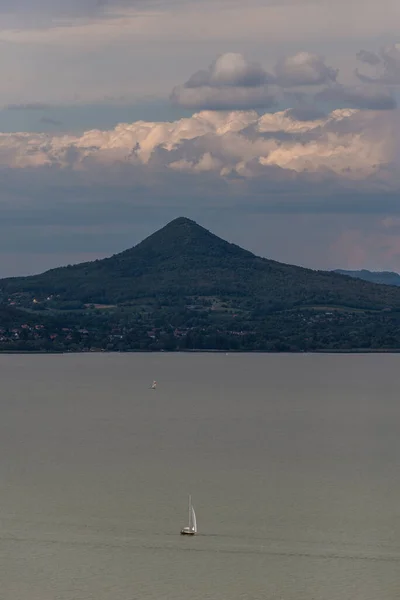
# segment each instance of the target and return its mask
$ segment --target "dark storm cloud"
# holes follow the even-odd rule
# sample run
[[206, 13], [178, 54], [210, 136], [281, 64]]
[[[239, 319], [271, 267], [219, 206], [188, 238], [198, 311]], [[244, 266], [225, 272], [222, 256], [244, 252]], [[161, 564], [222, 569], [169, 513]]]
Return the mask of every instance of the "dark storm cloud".
[[362, 50], [360, 50], [357, 54], [356, 56], [359, 61], [373, 66], [377, 65], [381, 62], [381, 58], [376, 54], [370, 51]]
[[282, 89], [286, 87], [305, 86], [313, 86], [336, 82], [337, 70], [326, 65], [322, 56], [306, 52], [300, 52], [293, 56], [286, 57], [277, 62], [274, 75], [269, 73], [257, 63], [247, 61], [241, 54], [233, 53], [228, 53], [221, 55], [205, 70], [198, 71], [191, 76], [184, 85], [175, 87], [171, 95], [172, 102], [187, 108], [216, 110], [268, 108], [276, 105], [278, 96], [282, 94]]
[[[372, 78], [368, 79], [361, 85], [343, 85], [338, 82], [338, 70], [327, 65], [323, 57], [307, 52], [301, 52], [279, 60], [274, 69], [275, 74], [271, 75], [258, 64], [247, 61], [241, 54], [229, 53], [221, 55], [205, 70], [196, 71], [184, 84], [174, 88], [170, 97], [173, 104], [186, 108], [197, 110], [239, 110], [269, 108], [287, 104], [306, 115], [302, 120], [317, 118], [321, 111], [315, 103], [329, 104], [333, 107], [387, 110], [396, 108], [396, 100], [391, 92]], [[394, 77], [397, 55], [399, 53], [399, 78], [400, 76], [400, 52], [394, 47], [386, 50], [385, 58], [388, 72], [390, 65], [392, 80]], [[369, 64], [375, 64], [378, 56], [363, 50], [359, 55], [361, 60]], [[322, 90], [316, 94], [307, 90], [318, 88]]]
[[400, 85], [400, 44], [392, 44], [381, 49], [377, 54], [370, 52], [362, 51], [358, 53], [357, 58], [365, 63], [376, 67], [377, 73], [373, 75], [366, 74], [358, 69], [355, 70], [356, 75], [362, 82], [371, 83], [381, 83], [391, 85]]
[[220, 88], [203, 86], [198, 88], [188, 88], [182, 86], [174, 89], [170, 97], [173, 103], [183, 107], [198, 110], [242, 110], [260, 108], [268, 108], [276, 106], [276, 97], [267, 86], [257, 87], [253, 88], [249, 87], [241, 88], [242, 87]]
[[[84, 175], [52, 168], [43, 168], [21, 173], [0, 171], [0, 182], [7, 182], [6, 193], [2, 193], [0, 229], [0, 276], [11, 276], [40, 272], [48, 268], [109, 256], [132, 246], [175, 217], [185, 215], [193, 219], [230, 239], [230, 228], [235, 220], [241, 223], [241, 237], [236, 242], [263, 255], [272, 255], [265, 245], [254, 246], [254, 229], [243, 228], [243, 220], [251, 215], [265, 227], [261, 237], [265, 240], [268, 223], [280, 215], [283, 220], [315, 217], [331, 219], [333, 214], [344, 220], [347, 214], [356, 215], [359, 223], [369, 214], [400, 214], [400, 196], [395, 194], [351, 193], [341, 188], [334, 176], [319, 182], [309, 176], [293, 174], [290, 179], [278, 168], [268, 168], [267, 176], [249, 180], [235, 178], [224, 180], [213, 175], [197, 176], [160, 172], [149, 182], [138, 169], [93, 177], [91, 181]], [[286, 262], [313, 264], [301, 254], [302, 240], [315, 239], [312, 231], [288, 235], [287, 224], [281, 223], [278, 236], [299, 241], [299, 250], [286, 257]], [[314, 255], [324, 250], [325, 237], [320, 249], [312, 245]], [[282, 260], [285, 255], [275, 249], [275, 258]]]
[[336, 81], [338, 70], [326, 65], [323, 57], [318, 55], [306, 52], [300, 52], [293, 56], [286, 57], [278, 61], [275, 68], [276, 80], [279, 85], [283, 87], [314, 85], [319, 85]]
[[329, 87], [315, 95], [315, 101], [320, 102], [329, 103], [338, 107], [354, 108], [374, 110], [391, 110], [396, 108], [396, 101], [390, 91], [384, 88], [380, 88], [368, 86], [347, 86], [336, 84], [335, 86]]

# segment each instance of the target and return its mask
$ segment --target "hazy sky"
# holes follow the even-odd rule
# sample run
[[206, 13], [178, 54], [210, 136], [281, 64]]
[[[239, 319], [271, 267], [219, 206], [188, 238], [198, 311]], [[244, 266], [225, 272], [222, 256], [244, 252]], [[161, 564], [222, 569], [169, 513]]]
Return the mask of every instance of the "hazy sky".
[[266, 257], [316, 268], [368, 268], [400, 271], [400, 53], [400, 2], [396, 0], [76, 0], [0, 0], [0, 67], [2, 75], [0, 121], [0, 276], [35, 273], [54, 266], [102, 257], [130, 247], [174, 217], [187, 215], [220, 235]]

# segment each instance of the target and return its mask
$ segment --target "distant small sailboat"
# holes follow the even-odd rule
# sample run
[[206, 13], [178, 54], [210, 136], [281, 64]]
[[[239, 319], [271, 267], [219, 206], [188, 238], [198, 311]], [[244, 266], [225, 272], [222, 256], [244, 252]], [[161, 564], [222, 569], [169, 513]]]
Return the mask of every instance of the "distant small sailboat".
[[157, 382], [154, 380], [151, 386], [151, 389], [156, 389], [157, 385]]
[[192, 535], [192, 536], [197, 534], [197, 523], [195, 511], [193, 507], [191, 499], [191, 495], [189, 495], [189, 510], [188, 515], [189, 517], [188, 526], [182, 528], [180, 532], [181, 535]]

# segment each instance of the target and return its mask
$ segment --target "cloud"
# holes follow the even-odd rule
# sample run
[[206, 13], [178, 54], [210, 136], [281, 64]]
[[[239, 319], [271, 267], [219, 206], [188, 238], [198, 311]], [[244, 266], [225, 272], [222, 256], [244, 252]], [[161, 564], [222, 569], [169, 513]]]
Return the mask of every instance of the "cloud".
[[[267, 177], [255, 179], [222, 178], [208, 172], [190, 173], [183, 171], [159, 172], [149, 171], [147, 178], [141, 168], [99, 169], [89, 174], [85, 171], [44, 167], [32, 169], [0, 170], [0, 181], [2, 185], [0, 232], [0, 276], [27, 274], [62, 265], [103, 257], [130, 247], [175, 217], [186, 215], [225, 238], [268, 258], [315, 268], [351, 267], [351, 246], [346, 250], [340, 242], [342, 233], [350, 230], [367, 231], [369, 222], [381, 222], [383, 217], [400, 214], [399, 194], [361, 192], [341, 190], [332, 178], [279, 177], [271, 171]], [[386, 255], [383, 242], [389, 238], [386, 234], [380, 244], [368, 245], [369, 236], [364, 236], [367, 253], [363, 267], [397, 269], [398, 256], [392, 259]], [[399, 239], [398, 232], [381, 228], [394, 239]]]
[[[60, 42], [71, 46], [71, 40], [67, 38], [70, 32], [75, 36], [81, 32], [83, 39], [94, 34], [93, 43], [99, 36], [104, 37], [110, 34], [109, 25], [114, 24], [114, 29], [118, 29], [120, 34], [126, 31], [126, 23], [131, 19], [144, 14], [151, 18], [155, 13], [159, 16], [163, 14], [174, 13], [177, 6], [185, 6], [186, 0], [169, 0], [168, 4], [160, 0], [0, 0], [0, 17], [2, 22], [1, 33], [2, 39], [13, 39], [25, 43], [28, 39], [41, 43], [44, 37], [54, 45]], [[190, 0], [190, 4], [196, 4], [201, 0]]]
[[286, 110], [286, 114], [291, 117], [295, 120], [300, 121], [311, 121], [324, 119], [326, 117], [326, 113], [316, 106], [314, 105], [301, 105], [294, 108]]
[[[396, 123], [389, 115], [347, 109], [337, 110], [323, 117], [307, 120], [304, 113], [299, 120], [291, 109], [260, 115], [253, 111], [239, 111], [225, 112], [203, 111], [177, 121], [156, 123], [139, 121], [131, 124], [121, 124], [109, 131], [91, 130], [79, 136], [24, 133], [0, 134], [0, 167], [22, 170], [42, 168], [64, 170], [80, 173], [92, 181], [101, 176], [107, 178], [122, 171], [130, 181], [146, 180], [161, 173], [171, 178], [176, 173], [211, 175], [222, 180], [234, 178], [289, 185], [300, 177], [308, 181], [336, 180], [342, 186], [370, 186], [369, 177], [378, 177], [375, 185], [380, 186], [379, 177], [383, 177], [385, 185], [397, 186], [397, 179], [389, 168], [396, 158]], [[382, 175], [384, 168], [389, 169], [386, 177]]]
[[[134, 11], [163, 12], [176, 8], [176, 5], [185, 5], [186, 0], [170, 0], [167, 7], [163, 0], [0, 0], [0, 14], [7, 18], [9, 22], [3, 20], [2, 27], [12, 26], [13, 23], [20, 23], [27, 27], [46, 27], [54, 28], [74, 25], [78, 21], [104, 19], [112, 19], [129, 15]], [[191, 4], [196, 4], [200, 0], [191, 0]]]
[[396, 108], [396, 100], [390, 91], [384, 88], [373, 86], [347, 86], [336, 84], [335, 86], [331, 86], [316, 94], [315, 99], [318, 102], [323, 102], [332, 103], [337, 106], [376, 110], [390, 110]]
[[380, 63], [381, 61], [380, 57], [376, 54], [370, 51], [362, 50], [356, 54], [358, 60], [367, 64], [374, 66]]
[[47, 125], [61, 126], [63, 124], [62, 121], [48, 117], [42, 117], [39, 122]]
[[[292, 56], [288, 56], [278, 61], [274, 70], [275, 74], [271, 75], [257, 63], [250, 63], [241, 54], [229, 53], [221, 55], [205, 70], [196, 71], [183, 85], [174, 88], [170, 97], [173, 104], [190, 109], [203, 110], [237, 110], [270, 108], [286, 102], [290, 103], [297, 110], [318, 111], [317, 102], [348, 108], [358, 108], [376, 110], [388, 110], [396, 107], [395, 98], [389, 90], [377, 84], [368, 82], [361, 85], [344, 85], [337, 82], [338, 70], [326, 65], [323, 57], [307, 52], [300, 52]], [[328, 86], [315, 95], [305, 92], [306, 88]], [[374, 61], [372, 53], [362, 52], [361, 59], [370, 63]]]
[[271, 107], [275, 104], [275, 96], [268, 84], [273, 81], [273, 77], [264, 70], [259, 64], [249, 62], [239, 53], [226, 53], [221, 55], [206, 70], [196, 71], [184, 85], [175, 87], [171, 95], [171, 101], [175, 104], [188, 108], [212, 110], [222, 110]]
[[[354, 40], [355, 36], [364, 39], [393, 35], [398, 29], [397, 25], [400, 12], [397, 0], [354, 0], [350, 4], [344, 0], [337, 0], [333, 3], [317, 2], [310, 0], [249, 0], [245, 3], [235, 0], [161, 0], [0, 0], [0, 14], [17, 15], [26, 18], [40, 15], [47, 18], [47, 26], [56, 28], [59, 17], [65, 21], [83, 17], [125, 15], [135, 8], [152, 13], [162, 13], [162, 17], [169, 13], [171, 23], [165, 24], [165, 18], [159, 18], [159, 32], [162, 36], [163, 26], [172, 37], [188, 36], [188, 40], [211, 35], [213, 39], [224, 37], [228, 40], [246, 38], [253, 41], [255, 36], [260, 40], [265, 39], [265, 23], [268, 23], [268, 39], [273, 42], [290, 41], [303, 42], [310, 39], [323, 41], [341, 38]], [[353, 22], [359, 15], [359, 11], [363, 9], [363, 18], [358, 20], [356, 29]], [[189, 27], [185, 16], [191, 12], [191, 23]], [[173, 20], [175, 24], [174, 31], [169, 30]]]
[[[285, 1], [269, 0], [251, 0], [245, 3], [234, 0], [136, 0], [99, 2], [88, 0], [0, 0], [0, 40], [4, 47], [3, 81], [7, 81], [3, 94], [3, 103], [29, 102], [39, 99], [46, 102], [67, 104], [77, 99], [93, 102], [107, 95], [122, 95], [136, 98], [155, 94], [159, 97], [174, 85], [185, 81], [182, 75], [185, 71], [190, 74], [190, 60], [206, 67], [212, 56], [230, 49], [240, 52], [245, 48], [260, 60], [268, 52], [267, 70], [272, 71], [273, 56], [282, 56], [290, 48], [304, 48], [306, 42], [317, 54], [329, 48], [330, 56], [326, 61], [324, 73], [316, 73], [313, 65], [301, 64], [293, 74], [293, 64], [283, 64], [287, 84], [301, 75], [301, 81], [314, 81], [319, 77], [330, 77], [326, 69], [338, 66], [333, 61], [332, 55], [343, 64], [346, 45], [357, 43], [357, 48], [362, 46], [361, 40], [379, 36], [388, 39], [398, 20], [400, 5], [394, 0], [382, 0], [378, 5], [375, 0], [364, 0], [363, 19], [357, 21], [356, 31], [354, 25], [362, 0], [348, 4], [341, 0], [329, 4], [306, 0]], [[270, 104], [268, 89], [262, 100], [257, 94], [257, 103]], [[268, 22], [268, 42], [266, 47], [265, 26]], [[245, 107], [243, 99], [232, 107]], [[306, 65], [312, 71], [304, 78]], [[107, 78], [103, 73], [107, 65]], [[135, 75], [126, 77], [127, 71]], [[363, 67], [368, 74], [368, 64]]]
[[[52, 14], [89, 14], [109, 8], [138, 6], [141, 7], [145, 6], [150, 8], [159, 7], [164, 4], [163, 0], [0, 0], [0, 13], [10, 14], [11, 13], [28, 12]], [[173, 5], [185, 3], [185, 0], [171, 0], [170, 4]], [[191, 0], [193, 3], [197, 0]]]
[[[400, 6], [396, 0], [355, 0], [350, 3], [340, 0], [329, 3], [310, 0], [249, 0], [245, 3], [234, 0], [110, 0], [104, 2], [86, 0], [0, 0], [0, 16], [1, 20], [0, 41], [7, 45], [6, 77], [10, 74], [10, 85], [19, 91], [19, 81], [28, 81], [31, 73], [30, 54], [33, 49], [44, 68], [55, 60], [54, 51], [62, 56], [62, 67], [51, 72], [52, 77], [43, 76], [35, 79], [29, 87], [34, 90], [31, 97], [54, 101], [54, 95], [61, 96], [54, 88], [61, 88], [63, 97], [59, 101], [66, 102], [71, 85], [63, 89], [64, 69], [68, 75], [71, 52], [81, 55], [73, 66], [86, 73], [84, 77], [75, 76], [80, 95], [89, 88], [95, 88], [96, 73], [100, 64], [114, 64], [112, 57], [119, 58], [120, 69], [112, 67], [112, 79], [118, 79], [126, 94], [129, 87], [138, 95], [161, 93], [162, 87], [157, 85], [162, 77], [167, 85], [172, 81], [180, 81], [181, 73], [188, 67], [190, 55], [195, 60], [202, 56], [208, 62], [211, 52], [219, 53], [233, 47], [237, 52], [246, 47], [261, 57], [266, 41], [266, 22], [268, 26], [268, 53], [281, 55], [288, 47], [304, 47], [305, 42], [318, 51], [328, 48], [334, 56], [340, 39], [340, 55], [346, 46], [363, 43], [365, 39], [391, 39], [395, 34], [400, 15]], [[108, 78], [103, 77], [101, 95], [112, 94], [115, 88]], [[7, 88], [7, 102], [18, 102], [17, 98]], [[21, 59], [19, 46], [29, 54], [26, 60]], [[127, 69], [135, 72], [135, 78], [126, 78]], [[160, 72], [159, 52], [163, 55], [163, 67]], [[87, 90], [86, 98], [95, 99]], [[158, 74], [157, 78], [149, 77], [154, 71]], [[361, 9], [364, 18], [358, 19]]]
[[390, 217], [381, 221], [375, 220], [371, 223], [354, 223], [352, 227], [343, 231], [331, 246], [332, 252], [337, 258], [339, 264], [346, 268], [353, 269], [360, 269], [365, 268], [373, 270], [384, 270], [389, 269], [398, 272], [398, 263], [400, 256], [400, 241], [397, 230], [392, 231], [388, 230], [385, 221], [398, 221], [398, 217]]
[[278, 97], [282, 96], [283, 88], [292, 87], [319, 85], [336, 82], [338, 71], [326, 65], [322, 56], [306, 52], [302, 52], [281, 59], [275, 66], [275, 76], [269, 73], [257, 63], [247, 61], [242, 54], [229, 52], [219, 56], [207, 69], [198, 71], [189, 78], [184, 85], [175, 87], [170, 97], [173, 103], [186, 108], [213, 110], [247, 109], [268, 108], [277, 105]]
[[43, 103], [37, 102], [30, 102], [32, 103], [18, 104], [9, 104], [4, 107], [5, 110], [36, 110], [43, 111], [47, 110], [51, 108], [51, 105]]
[[243, 87], [248, 88], [256, 88], [265, 86], [270, 83], [283, 87], [318, 85], [335, 82], [337, 77], [338, 71], [326, 65], [323, 57], [307, 52], [300, 52], [292, 56], [288, 56], [278, 61], [275, 67], [275, 76], [270, 74], [257, 63], [248, 62], [241, 54], [229, 52], [219, 56], [206, 70], [197, 71], [184, 85], [184, 89], [211, 88], [220, 89], [226, 86], [237, 88]]
[[[93, 129], [80, 135], [25, 133], [0, 134], [0, 210], [0, 274], [25, 273], [85, 259], [86, 253], [94, 250], [102, 256], [128, 248], [175, 216], [187, 215], [231, 240], [234, 221], [237, 237], [232, 240], [263, 254], [281, 260], [318, 267], [347, 265], [346, 258], [353, 256], [352, 245], [348, 243], [346, 253], [340, 253], [343, 222], [355, 219], [346, 229], [357, 229], [365, 215], [377, 219], [400, 214], [400, 184], [397, 142], [400, 128], [398, 111], [366, 111], [341, 109], [326, 115], [308, 114], [287, 110], [259, 115], [256, 111], [202, 112], [171, 122], [144, 122], [123, 123], [110, 130]], [[375, 244], [364, 260], [380, 260], [395, 261]], [[7, 258], [9, 249], [17, 246], [26, 258]], [[342, 224], [333, 236], [331, 223], [337, 217]], [[48, 248], [56, 258], [45, 257]], [[390, 233], [389, 227], [382, 225], [382, 231]], [[314, 214], [319, 217], [308, 226]], [[293, 224], [288, 235], [288, 221]]]
[[[33, 26], [46, 27], [46, 26], [55, 27], [62, 23], [64, 26], [78, 19], [90, 17], [96, 17], [104, 13], [104, 12], [110, 4], [109, 0], [0, 0], [0, 15], [2, 15], [3, 27], [4, 28], [20, 25], [27, 27]], [[117, 5], [116, 1], [111, 4]]]
[[275, 68], [275, 72], [278, 84], [284, 87], [312, 85], [319, 85], [336, 81], [338, 70], [328, 67], [325, 63], [323, 57], [307, 52], [300, 52], [292, 56], [286, 57], [278, 61]]
[[239, 87], [237, 86], [252, 87], [261, 86], [269, 82], [273, 79], [258, 63], [249, 63], [241, 54], [235, 53], [226, 53], [221, 55], [212, 63], [207, 71], [199, 71], [192, 76], [185, 85], [194, 88], [204, 86], [217, 87], [226, 86], [230, 86]]
[[17, 15], [45, 15], [50, 17], [69, 18], [77, 18], [97, 15], [107, 10], [129, 6], [148, 6], [150, 7], [159, 6], [160, 2], [156, 0], [0, 0], [0, 14]]
[[386, 229], [394, 229], [398, 232], [400, 228], [400, 217], [396, 217], [390, 216], [392, 217], [385, 217], [381, 222], [382, 227]]
[[357, 58], [364, 63], [377, 67], [377, 74], [372, 76], [363, 73], [358, 69], [355, 70], [356, 75], [361, 81], [369, 83], [381, 83], [391, 85], [400, 85], [400, 44], [396, 43], [382, 48], [377, 54], [363, 50], [362, 50], [357, 54]]
[[253, 108], [267, 108], [276, 105], [276, 96], [271, 91], [268, 86], [250, 87], [218, 87], [203, 86], [194, 88], [192, 87], [181, 86], [174, 89], [170, 97], [172, 102], [184, 108], [192, 109], [215, 110], [233, 110]]

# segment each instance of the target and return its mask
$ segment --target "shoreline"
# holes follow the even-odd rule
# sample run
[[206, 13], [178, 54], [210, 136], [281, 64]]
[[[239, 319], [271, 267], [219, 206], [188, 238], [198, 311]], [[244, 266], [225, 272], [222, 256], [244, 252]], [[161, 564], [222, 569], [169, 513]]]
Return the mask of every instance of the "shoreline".
[[0, 354], [7, 355], [60, 355], [101, 354], [132, 354], [136, 353], [147, 354], [157, 354], [161, 353], [174, 354], [182, 353], [185, 354], [190, 353], [194, 354], [199, 353], [230, 354], [318, 354], [395, 354], [400, 353], [400, 348], [396, 349], [356, 349], [320, 349], [305, 351], [286, 351], [248, 350], [244, 351], [236, 350], [204, 349], [170, 350], [144, 350], [140, 349], [117, 351], [96, 350], [74, 351], [68, 351], [56, 350], [52, 351], [40, 350], [0, 350]]

